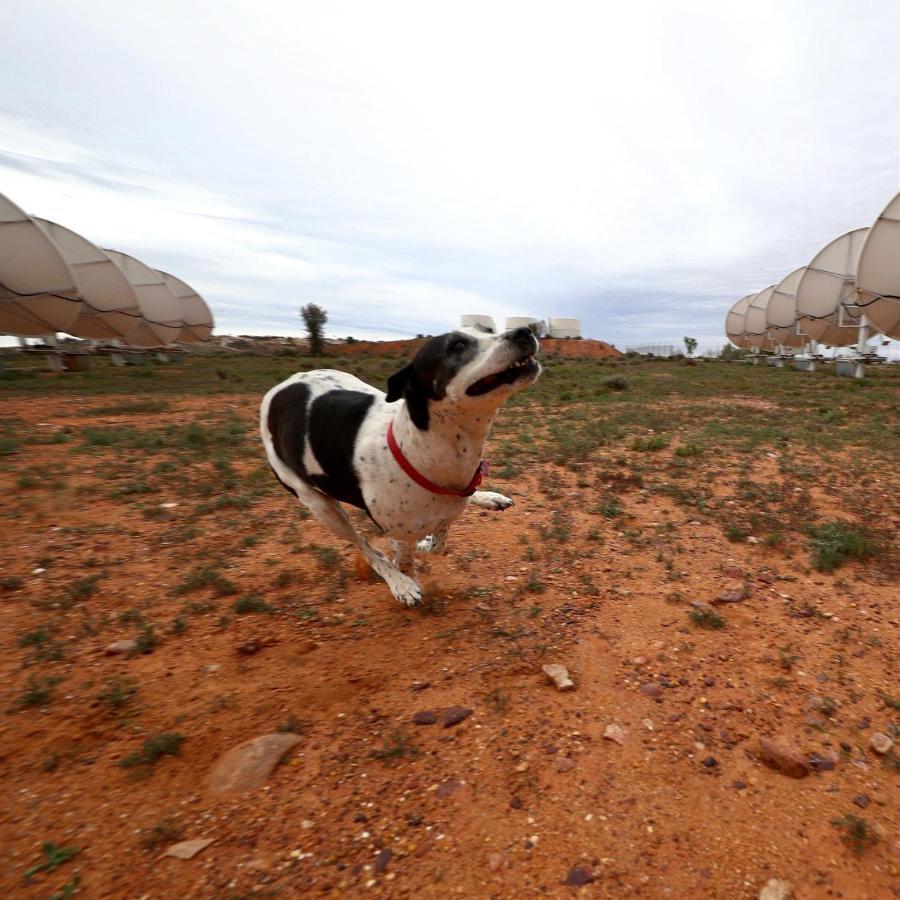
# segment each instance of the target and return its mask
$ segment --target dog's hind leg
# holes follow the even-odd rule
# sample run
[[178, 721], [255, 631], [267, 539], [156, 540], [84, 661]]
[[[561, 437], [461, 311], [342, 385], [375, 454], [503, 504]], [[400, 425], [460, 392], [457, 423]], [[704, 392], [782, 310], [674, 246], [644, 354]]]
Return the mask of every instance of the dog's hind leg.
[[433, 533], [418, 543], [417, 548], [420, 552], [437, 553], [445, 553], [450, 523], [446, 523], [437, 528]]
[[513, 505], [513, 500], [499, 493], [487, 491], [477, 491], [470, 497], [470, 503], [481, 508], [492, 510], [503, 510], [508, 508]]
[[372, 569], [385, 581], [394, 597], [407, 606], [415, 606], [420, 602], [422, 595], [421, 588], [412, 578], [402, 572], [378, 550], [370, 545], [355, 529], [344, 511], [335, 500], [308, 486], [301, 484], [295, 488], [299, 498], [309, 509], [318, 521], [338, 537], [351, 543], [359, 549]]
[[413, 541], [406, 541], [391, 539], [391, 545], [393, 553], [393, 561], [395, 566], [404, 574], [412, 578], [415, 574], [415, 553], [418, 545]]

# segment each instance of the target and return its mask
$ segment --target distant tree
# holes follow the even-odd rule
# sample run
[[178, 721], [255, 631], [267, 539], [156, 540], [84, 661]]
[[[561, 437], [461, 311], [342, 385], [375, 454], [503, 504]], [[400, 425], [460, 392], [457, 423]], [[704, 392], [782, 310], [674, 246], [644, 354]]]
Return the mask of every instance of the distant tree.
[[323, 329], [327, 319], [327, 312], [316, 304], [311, 303], [300, 308], [300, 314], [306, 327], [309, 350], [310, 354], [314, 356], [322, 355], [324, 351], [324, 342]]
[[351, 345], [357, 343], [357, 339], [356, 338], [352, 336], [348, 336], [345, 340], [345, 344]]
[[683, 339], [687, 352], [687, 356], [691, 357], [695, 351], [697, 347], [698, 343], [695, 338], [686, 336]]

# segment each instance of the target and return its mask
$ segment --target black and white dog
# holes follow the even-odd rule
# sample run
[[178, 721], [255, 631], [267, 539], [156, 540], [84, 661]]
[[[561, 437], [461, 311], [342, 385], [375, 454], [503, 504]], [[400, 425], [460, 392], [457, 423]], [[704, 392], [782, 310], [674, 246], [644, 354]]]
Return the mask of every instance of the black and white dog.
[[[398, 600], [411, 607], [423, 596], [414, 576], [415, 550], [443, 551], [449, 527], [470, 502], [485, 509], [503, 510], [513, 502], [502, 494], [474, 490], [481, 480], [483, 447], [496, 412], [508, 397], [535, 381], [542, 370], [535, 357], [539, 344], [529, 329], [519, 328], [500, 335], [467, 329], [434, 337], [421, 347], [411, 363], [388, 378], [388, 395], [351, 375], [333, 370], [314, 370], [292, 376], [266, 393], [261, 405], [261, 432], [268, 459], [278, 479], [333, 533], [355, 545]], [[393, 563], [358, 534], [338, 501], [361, 507], [391, 540]]]

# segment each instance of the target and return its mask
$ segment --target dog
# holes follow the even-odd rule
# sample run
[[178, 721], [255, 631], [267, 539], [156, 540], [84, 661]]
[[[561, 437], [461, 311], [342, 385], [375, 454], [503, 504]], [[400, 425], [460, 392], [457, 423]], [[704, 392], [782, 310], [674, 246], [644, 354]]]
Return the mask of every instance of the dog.
[[[498, 493], [476, 490], [484, 471], [482, 450], [495, 415], [507, 398], [536, 381], [542, 369], [537, 361], [538, 343], [529, 328], [522, 327], [499, 334], [475, 328], [459, 330], [428, 339], [408, 365], [389, 377], [387, 394], [347, 373], [328, 369], [297, 373], [268, 391], [260, 404], [260, 427], [267, 458], [278, 480], [306, 506], [321, 524], [359, 549], [370, 567], [385, 581], [394, 597], [409, 607], [419, 604], [423, 594], [415, 579], [415, 551], [444, 552], [449, 527], [470, 503], [485, 509], [502, 510], [512, 505], [512, 500]], [[354, 528], [340, 503], [359, 507], [390, 540], [393, 560], [369, 544]]]

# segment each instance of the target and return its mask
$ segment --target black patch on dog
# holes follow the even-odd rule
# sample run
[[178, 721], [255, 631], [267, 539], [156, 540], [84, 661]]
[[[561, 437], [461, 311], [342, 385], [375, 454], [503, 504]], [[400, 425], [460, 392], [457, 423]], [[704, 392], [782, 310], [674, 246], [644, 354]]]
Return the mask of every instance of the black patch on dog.
[[326, 474], [307, 476], [307, 480], [317, 488], [337, 500], [354, 505], [368, 512], [360, 487], [358, 475], [353, 465], [354, 451], [359, 429], [375, 399], [375, 395], [363, 392], [344, 390], [331, 390], [319, 396], [313, 401], [309, 414], [308, 436], [314, 455]]
[[429, 426], [429, 401], [441, 401], [446, 395], [446, 387], [455, 375], [477, 355], [478, 342], [470, 336], [460, 332], [451, 332], [431, 339], [422, 346], [411, 363], [388, 378], [387, 402], [394, 402], [402, 398], [406, 401], [411, 421], [419, 430], [427, 430]]
[[302, 383], [293, 383], [279, 391], [272, 399], [269, 406], [267, 425], [273, 441], [274, 448], [279, 458], [304, 481], [309, 483], [303, 460], [307, 430], [308, 409], [310, 393], [309, 387]]

